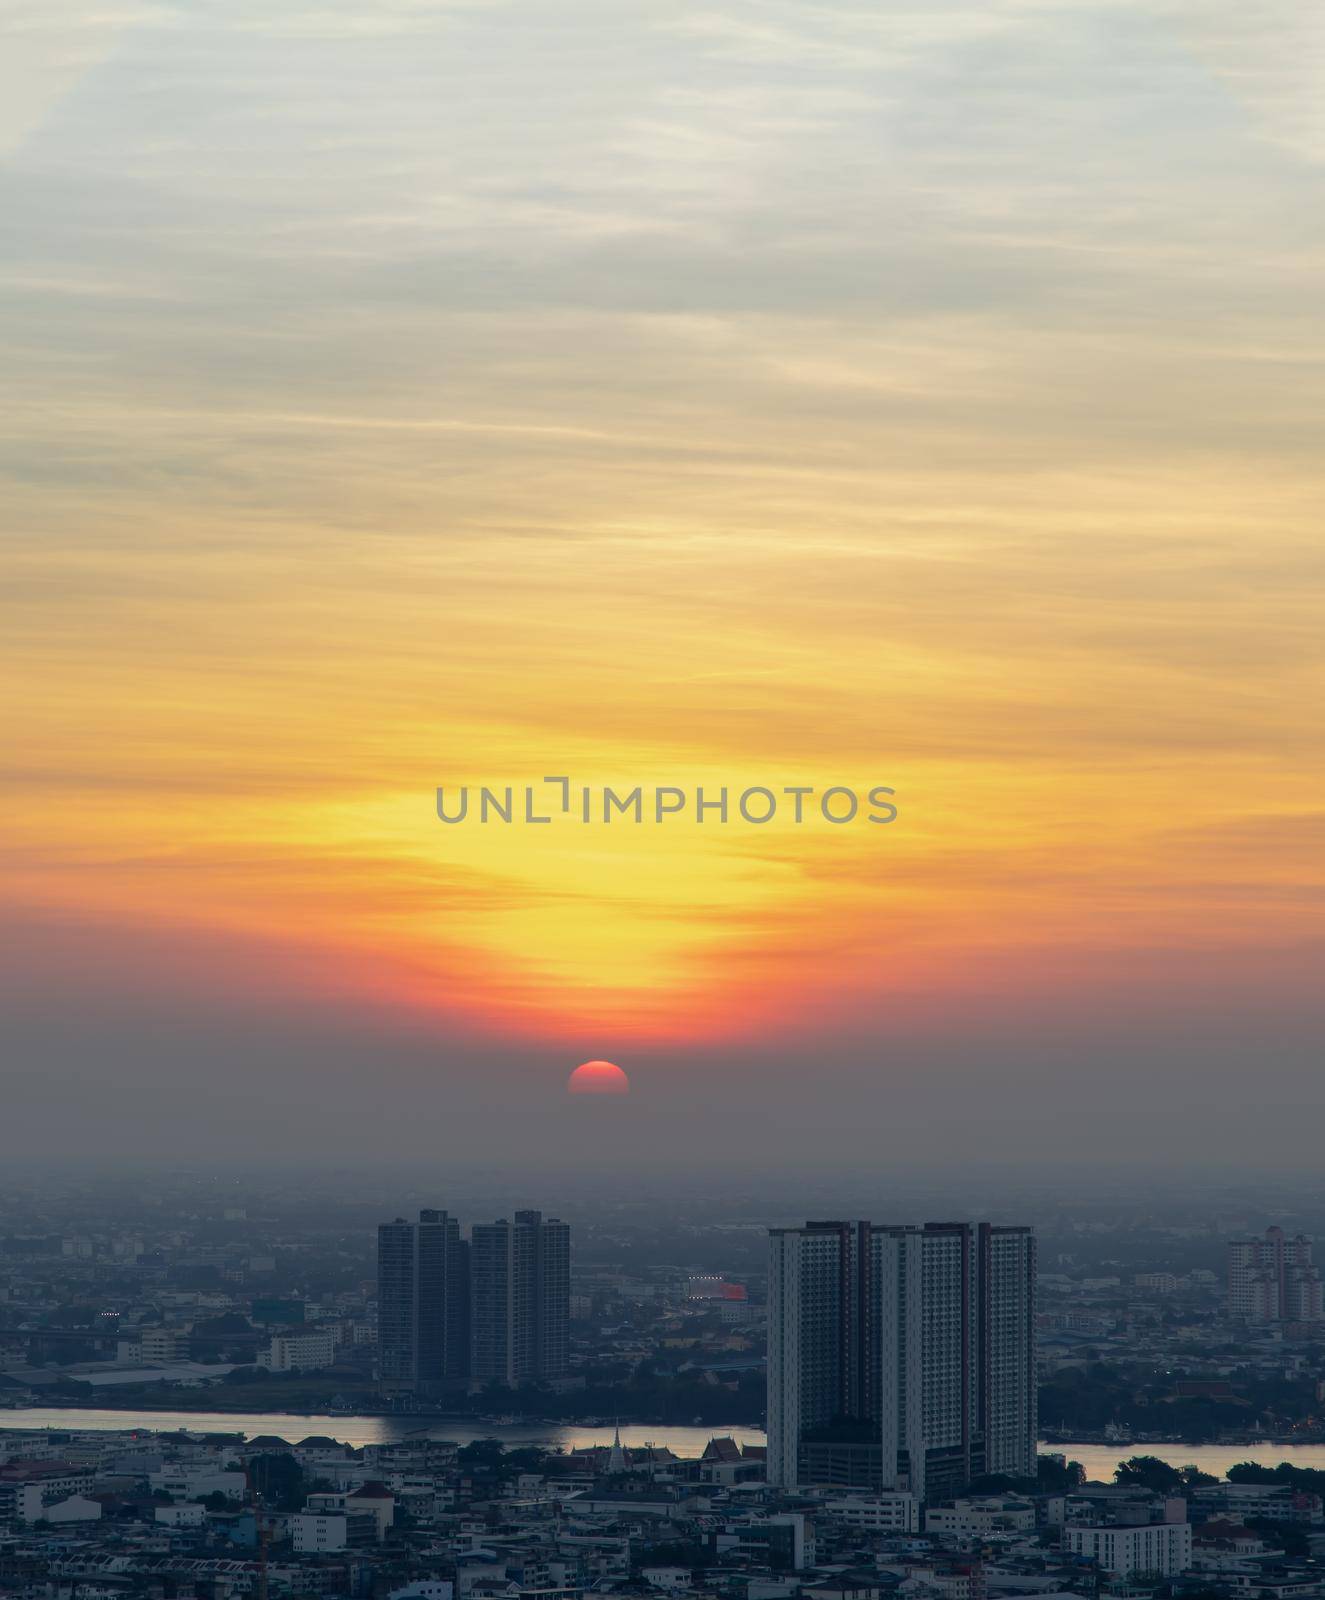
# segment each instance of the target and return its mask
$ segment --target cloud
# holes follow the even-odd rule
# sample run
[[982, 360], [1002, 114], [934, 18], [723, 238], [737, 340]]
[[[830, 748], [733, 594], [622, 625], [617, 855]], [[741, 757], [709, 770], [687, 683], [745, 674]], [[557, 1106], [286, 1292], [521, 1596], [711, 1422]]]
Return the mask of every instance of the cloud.
[[[17, 741], [2, 874], [18, 920], [52, 917], [46, 994], [129, 984], [149, 1014], [156, 951], [179, 939], [168, 982], [210, 1026], [209, 998], [288, 992], [280, 1070], [312, 1084], [326, 1041], [308, 1014], [328, 998], [364, 1019], [356, 1051], [394, 1014], [446, 1041], [437, 1077], [458, 1083], [479, 1034], [510, 1088], [541, 1045], [581, 1028], [700, 1051], [732, 1110], [757, 1082], [795, 1111], [794, 1051], [829, 1058], [846, 1041], [883, 1103], [894, 1040], [953, 1025], [944, 1067], [979, 1085], [978, 1027], [997, 1017], [1000, 1059], [1016, 1059], [1018, 1009], [1045, 1051], [1078, 1019], [1080, 1073], [1108, 1067], [1093, 1032], [1133, 995], [1178, 1085], [1201, 1069], [1177, 1037], [1204, 994], [1265, 1030], [1297, 1061], [1311, 987], [1283, 952], [1313, 948], [1314, 880], [1301, 869], [1319, 793], [1319, 285], [1325, 230], [1316, 193], [1315, 19], [1285, 3], [1266, 28], [1219, 0], [995, 0], [990, 4], [392, 3], [93, 5], [10, 8], [1, 309], [11, 329], [3, 474], [7, 519], [0, 692]], [[595, 781], [895, 782], [905, 819], [872, 854], [834, 837], [681, 836], [664, 845], [595, 833], [542, 854], [534, 839], [443, 840], [430, 811], [434, 785], [565, 770]], [[133, 1021], [115, 1024], [120, 1060], [133, 1062]], [[117, 967], [114, 928], [142, 938]]]

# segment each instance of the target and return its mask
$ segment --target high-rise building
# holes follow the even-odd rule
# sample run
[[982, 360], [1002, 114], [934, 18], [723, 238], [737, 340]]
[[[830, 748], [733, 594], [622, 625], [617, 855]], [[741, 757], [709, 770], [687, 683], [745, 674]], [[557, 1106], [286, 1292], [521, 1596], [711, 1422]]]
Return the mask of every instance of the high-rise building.
[[768, 1373], [768, 1478], [772, 1484], [907, 1490], [929, 1499], [952, 1495], [986, 1470], [1029, 1476], [1035, 1471], [1036, 1405], [1034, 1334], [1035, 1245], [1031, 1230], [939, 1222], [920, 1227], [833, 1221], [771, 1231]]
[[1035, 1332], [1036, 1240], [1030, 1227], [980, 1224], [978, 1231], [978, 1267], [979, 1361], [978, 1384], [979, 1425], [984, 1437], [984, 1472], [1034, 1479], [1037, 1473], [1038, 1380]]
[[469, 1373], [469, 1246], [461, 1239], [458, 1221], [441, 1210], [422, 1210], [416, 1224], [399, 1218], [378, 1228], [378, 1377], [387, 1392], [438, 1393], [465, 1386]]
[[1228, 1313], [1256, 1324], [1277, 1321], [1312, 1323], [1325, 1321], [1325, 1299], [1320, 1270], [1313, 1263], [1313, 1242], [1302, 1234], [1289, 1238], [1280, 1227], [1269, 1227], [1264, 1236], [1230, 1241], [1228, 1248]]
[[569, 1281], [569, 1226], [556, 1219], [544, 1220], [539, 1211], [519, 1211], [512, 1222], [505, 1219], [473, 1226], [471, 1247], [472, 1383], [477, 1386], [495, 1383], [508, 1387], [565, 1376], [568, 1368]]

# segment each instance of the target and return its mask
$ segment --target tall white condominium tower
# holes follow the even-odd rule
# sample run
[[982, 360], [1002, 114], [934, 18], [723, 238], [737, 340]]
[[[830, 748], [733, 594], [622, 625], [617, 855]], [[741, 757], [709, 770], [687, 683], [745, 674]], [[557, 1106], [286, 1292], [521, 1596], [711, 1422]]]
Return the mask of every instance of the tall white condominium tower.
[[1031, 1228], [979, 1225], [978, 1310], [980, 1321], [978, 1390], [979, 1424], [984, 1436], [984, 1472], [1034, 1478], [1037, 1470], [1038, 1384], [1035, 1325], [1036, 1241]]
[[935, 1222], [921, 1227], [833, 1221], [771, 1231], [768, 1375], [768, 1481], [786, 1487], [817, 1485], [869, 1489], [906, 1488], [930, 1501], [954, 1495], [983, 1472], [1034, 1476], [1036, 1455], [1035, 1242], [1031, 1229]]
[[1315, 1323], [1325, 1320], [1325, 1299], [1320, 1270], [1313, 1263], [1313, 1241], [1303, 1234], [1288, 1238], [1280, 1227], [1270, 1227], [1264, 1236], [1235, 1240], [1228, 1244], [1228, 1309], [1231, 1315], [1257, 1324], [1277, 1321]]

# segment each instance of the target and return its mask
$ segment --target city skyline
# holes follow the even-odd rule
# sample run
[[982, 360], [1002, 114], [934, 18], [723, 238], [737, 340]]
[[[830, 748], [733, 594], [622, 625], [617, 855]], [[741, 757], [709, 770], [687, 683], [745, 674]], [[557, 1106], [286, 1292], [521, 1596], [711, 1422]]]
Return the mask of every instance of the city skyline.
[[1325, 1600], [1325, 983], [1325, 586], [1320, 419], [1325, 401], [1325, 10], [1296, 0], [81, 0], [0, 0], [0, 1600]]

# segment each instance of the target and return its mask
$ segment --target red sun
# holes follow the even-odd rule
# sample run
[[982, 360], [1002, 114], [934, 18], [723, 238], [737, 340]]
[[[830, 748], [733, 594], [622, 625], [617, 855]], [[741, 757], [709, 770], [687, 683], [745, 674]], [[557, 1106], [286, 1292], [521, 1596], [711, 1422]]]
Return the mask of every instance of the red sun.
[[620, 1096], [630, 1093], [629, 1077], [621, 1068], [606, 1060], [591, 1060], [580, 1065], [570, 1075], [567, 1086], [568, 1093], [579, 1095], [583, 1094]]

